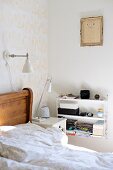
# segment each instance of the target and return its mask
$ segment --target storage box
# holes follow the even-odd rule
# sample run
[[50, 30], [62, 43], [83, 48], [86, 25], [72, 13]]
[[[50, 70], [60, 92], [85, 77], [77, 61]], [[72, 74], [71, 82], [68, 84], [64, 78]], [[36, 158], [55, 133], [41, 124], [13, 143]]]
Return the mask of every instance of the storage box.
[[71, 109], [78, 109], [78, 104], [70, 102], [60, 102], [60, 108]]
[[98, 136], [104, 136], [104, 121], [100, 120], [98, 121], [94, 124], [93, 125], [93, 135]]
[[58, 114], [71, 115], [75, 116], [73, 115], [79, 115], [79, 108], [75, 109], [70, 109], [58, 108]]

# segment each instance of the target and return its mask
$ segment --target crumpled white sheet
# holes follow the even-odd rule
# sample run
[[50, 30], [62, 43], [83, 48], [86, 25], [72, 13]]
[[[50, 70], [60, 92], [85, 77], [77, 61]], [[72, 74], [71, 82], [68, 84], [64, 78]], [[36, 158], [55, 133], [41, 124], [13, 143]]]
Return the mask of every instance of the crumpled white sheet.
[[0, 156], [3, 157], [10, 159], [15, 160], [19, 162], [23, 161], [26, 157], [27, 155], [25, 151], [19, 148], [12, 146], [4, 144], [1, 142], [0, 143]]
[[[40, 127], [36, 125], [28, 124], [25, 125], [20, 125], [15, 127], [18, 127], [14, 129], [3, 133], [4, 134], [0, 136], [0, 141], [5, 144], [19, 148], [25, 152], [26, 156], [24, 160], [20, 163], [12, 160], [14, 166], [16, 166], [18, 163], [20, 168], [24, 166], [30, 165], [30, 167], [35, 166], [36, 166], [38, 170], [40, 167], [45, 168], [57, 170], [113, 170], [113, 154], [111, 153], [100, 153], [89, 150], [82, 149], [81, 147], [75, 147], [67, 144], [63, 145], [62, 140], [62, 138], [67, 139], [66, 135], [58, 129], [53, 128], [45, 129]], [[4, 158], [7, 164], [11, 161]], [[10, 163], [8, 166], [12, 166]]]
[[0, 158], [0, 170], [53, 170], [55, 169], [45, 167], [37, 166], [24, 163], [13, 161], [15, 160], [8, 159], [1, 157]]

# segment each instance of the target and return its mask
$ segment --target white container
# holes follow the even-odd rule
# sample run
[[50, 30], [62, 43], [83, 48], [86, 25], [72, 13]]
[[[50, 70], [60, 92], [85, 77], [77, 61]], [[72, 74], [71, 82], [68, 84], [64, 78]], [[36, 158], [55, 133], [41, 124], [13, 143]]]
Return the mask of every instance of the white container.
[[104, 121], [98, 121], [94, 124], [93, 125], [93, 135], [98, 136], [104, 136]]
[[99, 108], [97, 114], [98, 117], [101, 118], [104, 116], [104, 112], [102, 108]]
[[40, 108], [40, 116], [43, 118], [49, 118], [50, 116], [49, 108], [46, 106], [44, 106]]

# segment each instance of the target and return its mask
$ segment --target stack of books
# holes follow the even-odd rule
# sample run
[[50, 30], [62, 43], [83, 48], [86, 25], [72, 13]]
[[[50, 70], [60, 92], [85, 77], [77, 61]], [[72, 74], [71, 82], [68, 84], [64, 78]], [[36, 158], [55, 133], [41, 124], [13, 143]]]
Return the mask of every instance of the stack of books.
[[92, 135], [93, 129], [93, 124], [84, 123], [80, 122], [82, 123], [78, 122], [77, 121], [76, 129], [75, 129], [77, 137], [78, 136], [82, 136], [85, 137], [83, 136], [87, 137], [91, 135]]
[[77, 122], [76, 127], [76, 129], [84, 132], [88, 132], [92, 133], [93, 131], [93, 124], [85, 123], [81, 123], [83, 122], [79, 123], [81, 122]]

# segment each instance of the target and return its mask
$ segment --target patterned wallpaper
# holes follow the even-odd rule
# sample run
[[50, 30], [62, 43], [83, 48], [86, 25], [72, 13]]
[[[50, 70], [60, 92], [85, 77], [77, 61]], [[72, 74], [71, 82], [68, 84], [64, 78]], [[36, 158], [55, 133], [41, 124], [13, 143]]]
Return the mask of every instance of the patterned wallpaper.
[[[13, 91], [12, 90], [9, 77], [10, 76], [9, 71], [11, 71], [12, 79], [14, 90], [18, 90], [24, 87], [30, 87], [32, 88], [34, 93], [34, 98], [33, 111], [35, 114], [35, 110], [37, 105], [47, 77], [48, 71], [48, 55], [47, 57], [48, 39], [47, 35], [48, 33], [48, 0], [0, 0], [0, 59], [1, 57], [0, 64], [0, 93], [9, 91]], [[29, 74], [23, 74], [21, 70], [23, 65], [25, 61], [25, 58], [14, 58], [9, 60], [10, 68], [10, 70], [7, 68], [3, 59], [3, 51], [7, 49], [10, 53], [19, 54], [24, 54], [29, 53], [29, 57], [31, 61], [32, 65], [34, 69], [34, 72]]]

